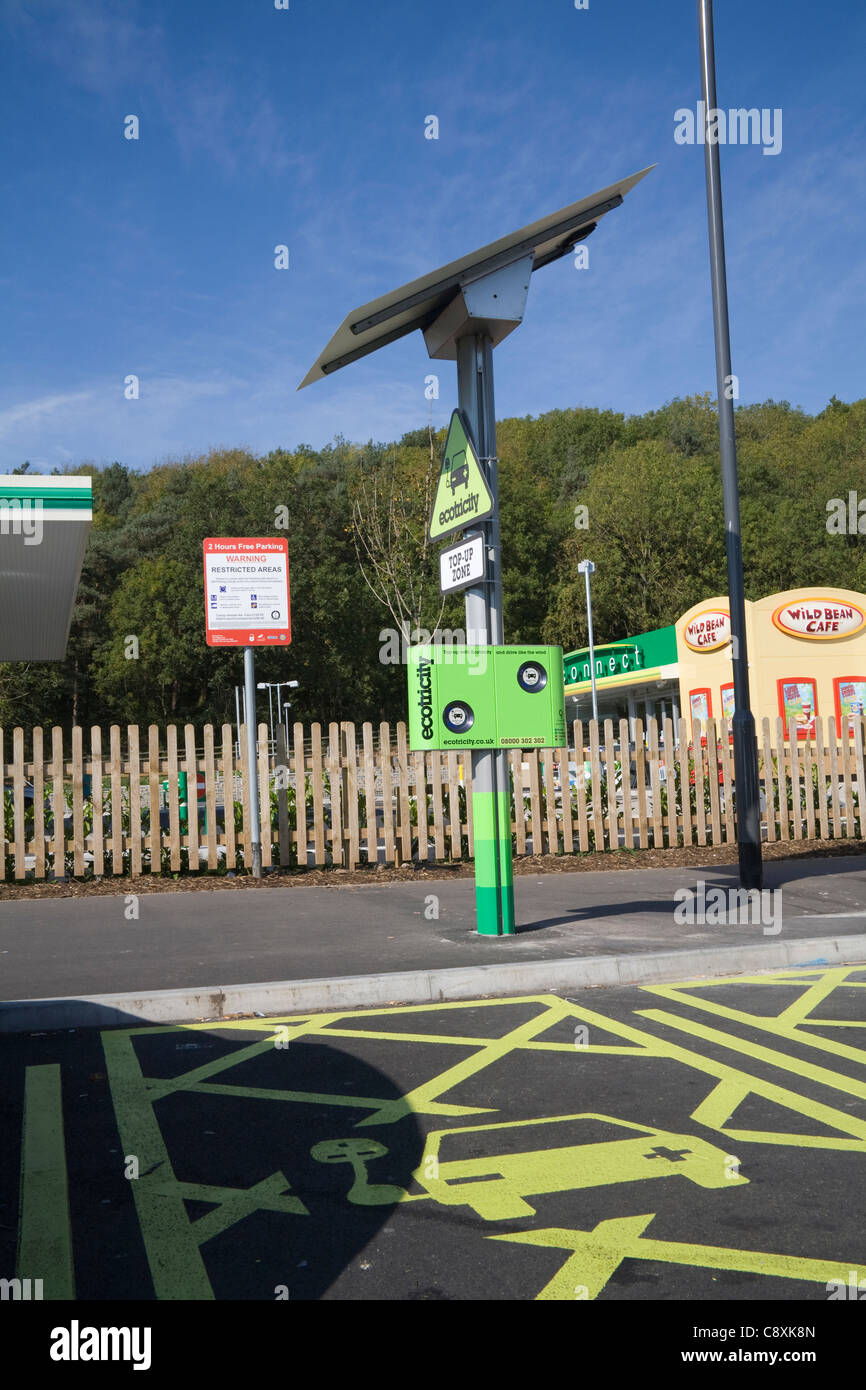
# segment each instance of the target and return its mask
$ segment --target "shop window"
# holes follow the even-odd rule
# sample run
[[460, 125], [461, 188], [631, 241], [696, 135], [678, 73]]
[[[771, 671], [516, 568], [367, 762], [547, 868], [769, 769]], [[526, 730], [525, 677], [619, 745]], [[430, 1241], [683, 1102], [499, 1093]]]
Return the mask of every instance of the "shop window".
[[818, 713], [816, 683], [813, 678], [804, 677], [796, 678], [779, 679], [777, 683], [779, 715], [783, 718], [786, 739], [789, 735], [789, 727], [792, 721], [796, 725], [798, 739], [814, 738], [815, 734], [815, 719]]
[[[711, 692], [709, 688], [699, 688], [689, 692], [689, 699], [693, 737], [695, 720], [700, 720], [705, 730], [707, 720], [712, 717], [712, 703]], [[706, 737], [702, 732], [701, 745], [706, 747]]]
[[[866, 712], [866, 677], [850, 676], [834, 678], [833, 684], [837, 729], [841, 730], [841, 720], [845, 717], [851, 719], [862, 718]], [[849, 732], [853, 737], [853, 726]]]
[[733, 718], [735, 706], [734, 693], [734, 683], [725, 683], [720, 688], [721, 712], [721, 717], [731, 721]]

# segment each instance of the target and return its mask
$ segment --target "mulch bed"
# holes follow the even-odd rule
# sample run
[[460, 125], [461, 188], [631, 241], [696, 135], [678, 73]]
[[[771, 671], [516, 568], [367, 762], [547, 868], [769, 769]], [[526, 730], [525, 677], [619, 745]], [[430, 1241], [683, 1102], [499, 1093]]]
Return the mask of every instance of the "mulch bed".
[[[266, 872], [259, 882], [243, 872], [236, 876], [189, 873], [175, 877], [143, 875], [48, 881], [0, 882], [0, 901], [22, 899], [196, 891], [264, 891], [315, 886], [332, 888], [403, 881], [474, 878], [473, 863], [428, 865], [373, 866], [354, 869], [328, 868]], [[514, 859], [514, 876], [553, 873], [685, 867], [704, 867], [737, 864], [737, 845], [713, 847], [692, 846], [663, 850], [625, 850], [569, 855], [528, 856]], [[764, 843], [763, 861], [799, 858], [847, 857], [866, 853], [863, 841], [814, 840], [810, 841]]]

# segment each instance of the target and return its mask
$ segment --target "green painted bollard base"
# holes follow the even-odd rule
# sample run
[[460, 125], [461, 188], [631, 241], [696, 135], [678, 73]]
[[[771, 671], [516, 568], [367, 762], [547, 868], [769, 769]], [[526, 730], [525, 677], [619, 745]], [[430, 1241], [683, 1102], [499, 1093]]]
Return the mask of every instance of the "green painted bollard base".
[[476, 908], [477, 930], [479, 934], [495, 936], [500, 935], [499, 924], [499, 899], [497, 887], [486, 887], [476, 883]]
[[499, 793], [497, 800], [498, 822], [498, 852], [500, 907], [500, 932], [504, 935], [515, 934], [515, 921], [510, 803], [510, 795]]
[[514, 934], [516, 929], [515, 924], [515, 916], [513, 884], [500, 887], [501, 929], [501, 934], [506, 935]]
[[479, 934], [495, 936], [515, 933], [515, 922], [510, 830], [504, 805], [499, 808], [499, 834], [497, 835], [497, 819], [494, 794], [489, 792], [473, 793], [473, 810], [477, 929]]

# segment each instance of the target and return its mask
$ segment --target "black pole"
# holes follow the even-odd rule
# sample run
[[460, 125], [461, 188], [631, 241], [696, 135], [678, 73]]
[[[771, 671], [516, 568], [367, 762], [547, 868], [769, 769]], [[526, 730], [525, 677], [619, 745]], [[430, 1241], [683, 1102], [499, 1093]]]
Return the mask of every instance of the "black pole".
[[[733, 743], [737, 810], [737, 830], [740, 885], [745, 888], [762, 888], [761, 830], [757, 748], [754, 718], [750, 706], [744, 588], [726, 278], [719, 152], [717, 139], [710, 140], [710, 113], [716, 109], [716, 95], [712, 0], [698, 0], [707, 198], [715, 341], [719, 424], [734, 683]], [[712, 123], [716, 136], [719, 127]]]

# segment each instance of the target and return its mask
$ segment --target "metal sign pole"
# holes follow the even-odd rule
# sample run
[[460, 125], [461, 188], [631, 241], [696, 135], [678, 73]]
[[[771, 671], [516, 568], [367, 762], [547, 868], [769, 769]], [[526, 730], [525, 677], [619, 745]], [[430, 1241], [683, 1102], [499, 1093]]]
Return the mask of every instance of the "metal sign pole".
[[740, 886], [750, 889], [763, 886], [759, 786], [755, 722], [750, 706], [737, 464], [732, 384], [719, 152], [717, 140], [711, 138], [711, 112], [716, 111], [716, 95], [712, 0], [698, 0], [702, 89], [705, 114], [705, 162], [715, 340], [719, 423], [732, 646], [735, 709], [732, 722]]
[[254, 648], [247, 645], [244, 650], [246, 743], [249, 789], [252, 873], [255, 879], [262, 878], [262, 860], [257, 749]]
[[[492, 342], [487, 335], [469, 332], [457, 340], [458, 402], [468, 419], [479, 455], [487, 461], [485, 475], [493, 501], [493, 512], [481, 525], [489, 566], [487, 584], [467, 589], [465, 605], [467, 641], [490, 645], [503, 644], [501, 569], [493, 380]], [[484, 935], [514, 934], [515, 929], [508, 754], [503, 749], [471, 753], [477, 930]]]
[[588, 634], [590, 661], [593, 719], [598, 722], [598, 711], [593, 628], [590, 585], [590, 575], [595, 572], [595, 564], [587, 559], [579, 563], [578, 571], [585, 574], [588, 627]]

